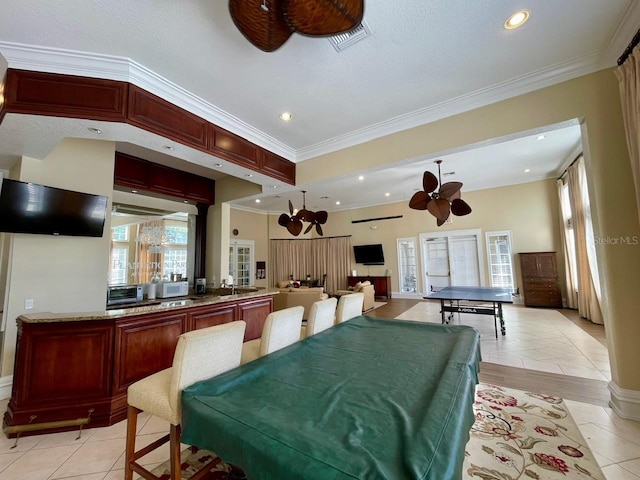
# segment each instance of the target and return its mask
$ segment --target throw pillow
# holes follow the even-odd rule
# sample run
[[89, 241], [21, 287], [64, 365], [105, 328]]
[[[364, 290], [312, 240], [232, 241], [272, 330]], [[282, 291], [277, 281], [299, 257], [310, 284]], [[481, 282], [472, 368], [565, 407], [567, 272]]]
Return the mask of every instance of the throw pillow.
[[300, 286], [300, 282], [294, 281], [292, 285], [295, 288], [299, 288]]
[[354, 291], [356, 292], [360, 292], [362, 289], [363, 284], [360, 282], [358, 282], [354, 287]]

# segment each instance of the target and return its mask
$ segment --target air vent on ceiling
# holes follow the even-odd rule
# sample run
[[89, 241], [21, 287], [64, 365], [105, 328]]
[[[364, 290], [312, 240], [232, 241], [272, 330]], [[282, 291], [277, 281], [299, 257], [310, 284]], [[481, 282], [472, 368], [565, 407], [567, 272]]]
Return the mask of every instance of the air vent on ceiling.
[[368, 25], [364, 19], [362, 23], [350, 31], [329, 37], [329, 40], [335, 49], [335, 50], [339, 52], [354, 44], [356, 42], [372, 34]]

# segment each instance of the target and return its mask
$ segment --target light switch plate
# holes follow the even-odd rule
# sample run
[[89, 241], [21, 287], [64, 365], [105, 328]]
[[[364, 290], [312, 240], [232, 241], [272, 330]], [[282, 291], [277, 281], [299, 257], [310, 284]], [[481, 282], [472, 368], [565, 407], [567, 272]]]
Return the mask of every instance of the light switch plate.
[[26, 299], [25, 302], [25, 309], [32, 309], [34, 306], [34, 299]]

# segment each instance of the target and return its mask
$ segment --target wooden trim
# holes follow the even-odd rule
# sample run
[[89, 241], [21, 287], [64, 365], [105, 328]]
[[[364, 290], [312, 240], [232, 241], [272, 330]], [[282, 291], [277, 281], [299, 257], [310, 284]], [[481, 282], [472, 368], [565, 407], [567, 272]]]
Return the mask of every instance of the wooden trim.
[[202, 150], [206, 150], [207, 144], [207, 122], [203, 119], [152, 94], [134, 85], [129, 86], [129, 102], [127, 116], [128, 123], [183, 144]]
[[5, 113], [18, 113], [47, 116], [76, 118], [127, 123], [166, 138], [290, 184], [295, 185], [296, 164], [265, 149], [153, 94], [135, 85], [125, 82], [59, 74], [7, 69], [4, 104], [0, 108], [0, 123]]
[[11, 113], [22, 113], [38, 115], [49, 115], [59, 117], [81, 118], [110, 121], [122, 121], [126, 120], [127, 96], [128, 84], [124, 82], [83, 77], [8, 69], [7, 74], [4, 109]]

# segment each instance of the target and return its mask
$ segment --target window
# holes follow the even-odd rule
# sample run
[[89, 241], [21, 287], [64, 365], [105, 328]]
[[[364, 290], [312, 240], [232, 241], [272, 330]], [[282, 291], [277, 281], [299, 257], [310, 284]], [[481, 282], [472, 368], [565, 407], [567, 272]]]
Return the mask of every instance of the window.
[[229, 251], [229, 274], [233, 276], [235, 286], [252, 286], [253, 272], [254, 242], [246, 240], [231, 240]]
[[122, 246], [114, 245], [111, 250], [110, 266], [109, 285], [127, 284], [127, 270], [128, 246]]
[[127, 242], [129, 239], [129, 230], [128, 226], [124, 225], [122, 226], [112, 227], [112, 241], [117, 242]]
[[512, 264], [512, 259], [511, 236], [510, 231], [499, 231], [495, 232], [486, 232], [486, 238], [491, 287], [514, 288], [514, 280]]
[[398, 265], [400, 293], [417, 293], [417, 264], [416, 255], [415, 238], [399, 238], [397, 241]]
[[180, 274], [185, 277], [187, 276], [187, 253], [188, 231], [187, 227], [172, 225], [164, 226], [164, 243], [162, 275]]

